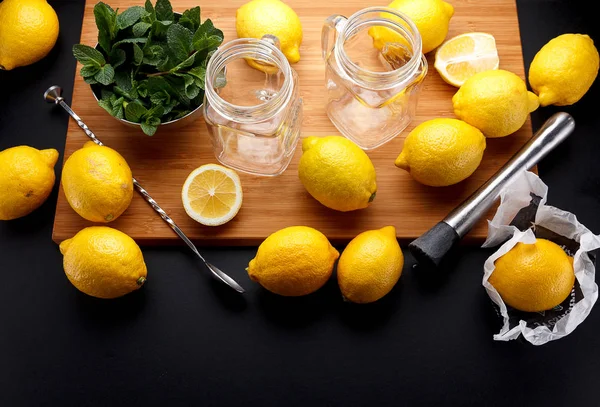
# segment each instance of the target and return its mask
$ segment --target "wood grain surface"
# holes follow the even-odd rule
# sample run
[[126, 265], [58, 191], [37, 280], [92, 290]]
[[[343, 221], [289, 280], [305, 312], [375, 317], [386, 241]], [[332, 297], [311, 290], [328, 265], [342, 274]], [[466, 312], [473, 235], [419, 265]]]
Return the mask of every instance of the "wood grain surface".
[[[116, 121], [97, 105], [89, 87], [76, 73], [72, 108], [105, 144], [119, 151], [129, 163], [136, 178], [190, 238], [200, 245], [257, 245], [272, 232], [287, 226], [304, 225], [316, 228], [325, 234], [335, 243], [344, 244], [360, 232], [389, 225], [395, 225], [400, 242], [408, 242], [429, 229], [498, 170], [532, 135], [530, 119], [516, 134], [500, 139], [489, 139], [482, 163], [470, 178], [454, 186], [439, 188], [423, 186], [412, 179], [408, 173], [395, 167], [394, 160], [402, 149], [404, 139], [411, 129], [423, 121], [439, 117], [454, 117], [451, 98], [457, 89], [444, 83], [433, 67], [433, 52], [428, 55], [429, 69], [419, 101], [416, 119], [400, 136], [385, 145], [368, 153], [377, 169], [378, 196], [368, 209], [345, 213], [333, 211], [321, 205], [309, 195], [298, 180], [297, 169], [301, 150], [299, 145], [289, 168], [280, 177], [266, 178], [241, 174], [244, 197], [243, 205], [237, 216], [227, 224], [219, 227], [205, 227], [189, 218], [183, 208], [180, 196], [181, 188], [188, 174], [202, 164], [217, 163], [203, 118], [182, 129], [158, 132], [154, 137], [149, 137]], [[321, 2], [310, 0], [286, 0], [299, 15], [304, 31], [300, 62], [294, 65], [300, 77], [300, 91], [304, 101], [304, 118], [301, 137], [339, 134], [326, 116], [325, 107], [324, 64], [321, 58], [320, 38], [323, 21], [330, 15], [337, 13], [348, 16], [365, 7], [377, 5], [364, 0], [332, 0]], [[449, 0], [455, 9], [448, 37], [466, 32], [481, 31], [493, 34], [496, 38], [501, 68], [512, 71], [524, 79], [524, 68], [515, 0]], [[141, 245], [174, 244], [182, 243], [169, 227], [136, 192], [131, 205], [122, 216], [108, 225], [127, 233]], [[225, 33], [225, 41], [235, 39], [235, 12], [246, 0], [171, 0], [176, 12], [198, 5], [202, 7], [202, 19], [209, 18]], [[92, 224], [78, 216], [67, 204], [61, 185], [52, 239], [58, 243]], [[95, 45], [97, 32], [92, 11], [96, 1], [88, 0], [86, 5], [81, 40], [82, 44]], [[67, 132], [65, 159], [86, 142], [87, 138], [72, 119]], [[482, 219], [465, 240], [471, 243], [481, 243], [487, 232], [486, 220]], [[121, 10], [144, 2], [130, 0], [108, 0], [108, 4]]]

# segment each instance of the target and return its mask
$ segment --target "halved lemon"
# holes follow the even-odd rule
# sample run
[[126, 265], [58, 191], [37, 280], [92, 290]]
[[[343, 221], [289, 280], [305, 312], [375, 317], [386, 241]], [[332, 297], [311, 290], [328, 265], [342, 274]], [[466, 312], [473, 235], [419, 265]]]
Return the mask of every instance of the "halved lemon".
[[191, 218], [204, 225], [211, 226], [217, 226], [227, 223], [236, 216], [242, 204], [242, 191], [240, 179], [237, 172], [217, 164], [206, 164], [196, 169], [189, 174], [182, 188], [182, 200], [186, 212]]
[[470, 77], [479, 72], [490, 70], [498, 69], [499, 65], [499, 59], [495, 39], [491, 34], [480, 32], [470, 32], [464, 34], [458, 35], [448, 40], [437, 49], [435, 56], [435, 61], [434, 66], [445, 82], [454, 86], [459, 87]]

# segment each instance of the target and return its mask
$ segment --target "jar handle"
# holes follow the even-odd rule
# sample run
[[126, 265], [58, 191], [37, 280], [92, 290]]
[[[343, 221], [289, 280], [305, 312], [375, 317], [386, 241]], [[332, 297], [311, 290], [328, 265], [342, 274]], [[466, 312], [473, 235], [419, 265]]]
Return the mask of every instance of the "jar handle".
[[334, 46], [338, 35], [341, 33], [345, 26], [348, 18], [338, 14], [334, 14], [326, 19], [322, 29], [322, 55], [325, 62], [329, 57], [330, 53]]

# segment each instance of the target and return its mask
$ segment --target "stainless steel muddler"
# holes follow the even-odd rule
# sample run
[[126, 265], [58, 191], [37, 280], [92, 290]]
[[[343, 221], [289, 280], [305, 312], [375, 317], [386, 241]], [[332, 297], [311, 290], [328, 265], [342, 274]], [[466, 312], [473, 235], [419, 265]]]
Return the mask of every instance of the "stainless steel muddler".
[[575, 125], [573, 117], [565, 112], [559, 112], [550, 117], [529, 141], [493, 176], [469, 197], [447, 215], [444, 219], [418, 238], [410, 243], [408, 247], [420, 266], [431, 269], [437, 267], [442, 259], [453, 246], [468, 233], [480, 218], [491, 208], [503, 189], [515, 180], [520, 174], [536, 165], [539, 161], [563, 141], [573, 132]]
[[[167, 214], [138, 182], [134, 177], [133, 184], [136, 189], [160, 216], [186, 244], [201, 260], [210, 271], [215, 278], [240, 293], [246, 292], [239, 284], [225, 273], [213, 265], [207, 262], [187, 236], [183, 232]], [[61, 95], [63, 90], [56, 85], [49, 88], [44, 94], [44, 98], [47, 102], [56, 104], [60, 106], [75, 120], [78, 125], [93, 142], [102, 146], [103, 144], [64, 100]]]

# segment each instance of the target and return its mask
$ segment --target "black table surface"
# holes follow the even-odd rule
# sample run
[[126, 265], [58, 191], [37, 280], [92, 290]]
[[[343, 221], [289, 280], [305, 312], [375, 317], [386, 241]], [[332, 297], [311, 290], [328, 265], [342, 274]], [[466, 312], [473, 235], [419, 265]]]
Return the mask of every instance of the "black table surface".
[[[387, 406], [417, 405], [532, 406], [600, 405], [598, 387], [600, 376], [600, 310], [595, 309], [570, 336], [538, 347], [523, 341], [497, 342], [492, 337], [501, 325], [481, 283], [483, 264], [492, 251], [462, 245], [446, 260], [439, 278], [425, 278], [412, 268], [414, 261], [407, 253], [402, 279], [390, 294], [374, 304], [359, 306], [342, 302], [334, 278], [319, 292], [303, 298], [277, 298], [250, 281], [244, 271], [256, 248], [201, 249], [208, 259], [236, 277], [249, 291], [243, 296], [233, 294], [212, 280], [185, 248], [143, 248], [150, 280], [141, 290], [117, 300], [102, 301], [81, 294], [66, 280], [58, 247], [50, 240], [58, 187], [52, 195], [42, 207], [27, 217], [0, 225], [0, 406], [126, 406], [136, 405]], [[0, 74], [0, 150], [17, 145], [59, 149], [62, 160], [68, 115], [46, 104], [41, 96], [49, 85], [60, 84], [70, 102], [76, 65], [69, 49], [79, 40], [84, 0], [49, 0], [60, 17], [61, 31], [58, 43], [49, 56], [35, 65]], [[571, 112], [576, 122], [576, 132], [539, 165], [540, 177], [549, 187], [548, 204], [571, 212], [594, 233], [600, 233], [600, 134], [600, 114], [593, 109], [600, 95], [600, 80], [579, 103], [565, 108], [545, 107], [531, 114], [535, 130], [555, 111]], [[589, 1], [521, 0], [517, 2], [526, 69], [539, 48], [550, 39], [566, 32], [585, 33], [600, 42], [600, 29]]]

